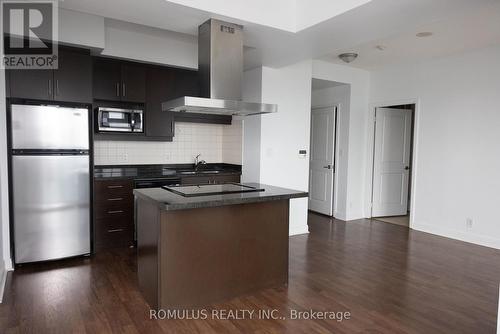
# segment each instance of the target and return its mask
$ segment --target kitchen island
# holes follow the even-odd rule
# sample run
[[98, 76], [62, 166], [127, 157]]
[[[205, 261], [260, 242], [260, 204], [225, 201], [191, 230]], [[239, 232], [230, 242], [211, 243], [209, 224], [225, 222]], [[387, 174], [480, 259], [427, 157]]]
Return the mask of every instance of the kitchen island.
[[[307, 197], [307, 193], [261, 184], [247, 183], [241, 186], [237, 184], [219, 185], [206, 185], [187, 187], [171, 187], [170, 191], [162, 188], [135, 189], [137, 215], [138, 275], [140, 288], [147, 302], [155, 309], [174, 309], [202, 306], [266, 288], [284, 286], [288, 281], [288, 256], [289, 200], [293, 198]], [[249, 189], [255, 187], [256, 191], [225, 193], [221, 192]]]

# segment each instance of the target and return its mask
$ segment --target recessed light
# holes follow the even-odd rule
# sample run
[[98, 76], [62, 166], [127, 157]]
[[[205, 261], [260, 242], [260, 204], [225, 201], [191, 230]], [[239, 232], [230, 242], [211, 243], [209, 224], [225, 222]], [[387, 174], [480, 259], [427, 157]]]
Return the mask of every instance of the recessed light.
[[428, 37], [432, 36], [434, 34], [431, 32], [420, 32], [416, 34], [416, 36], [421, 38]]
[[338, 56], [340, 59], [346, 63], [349, 63], [355, 60], [358, 56], [358, 54], [356, 53], [343, 53]]

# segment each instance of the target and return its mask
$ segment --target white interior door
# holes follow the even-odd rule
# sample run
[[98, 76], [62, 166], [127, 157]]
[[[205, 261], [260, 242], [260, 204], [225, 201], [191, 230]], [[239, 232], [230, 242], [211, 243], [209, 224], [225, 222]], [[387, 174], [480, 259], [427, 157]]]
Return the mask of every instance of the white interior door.
[[409, 168], [411, 144], [412, 110], [384, 108], [376, 108], [376, 115], [375, 137], [374, 160], [373, 183], [373, 199], [372, 216], [377, 217], [407, 215], [408, 205]]
[[328, 108], [312, 109], [311, 126], [310, 172], [309, 193], [309, 209], [319, 213], [331, 216], [333, 215], [333, 192], [334, 170], [335, 115], [336, 107], [330, 107]]

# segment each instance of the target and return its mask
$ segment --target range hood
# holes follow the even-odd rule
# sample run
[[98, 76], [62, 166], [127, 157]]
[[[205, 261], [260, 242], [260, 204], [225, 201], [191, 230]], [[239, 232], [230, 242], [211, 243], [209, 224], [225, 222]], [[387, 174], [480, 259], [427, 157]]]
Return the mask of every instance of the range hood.
[[277, 112], [277, 104], [254, 103], [242, 101], [243, 52], [243, 30], [242, 26], [213, 19], [211, 19], [199, 26], [198, 45], [198, 54], [200, 89], [201, 97], [194, 97], [186, 96], [162, 103], [162, 111], [188, 112], [218, 115], [230, 115], [247, 116]]

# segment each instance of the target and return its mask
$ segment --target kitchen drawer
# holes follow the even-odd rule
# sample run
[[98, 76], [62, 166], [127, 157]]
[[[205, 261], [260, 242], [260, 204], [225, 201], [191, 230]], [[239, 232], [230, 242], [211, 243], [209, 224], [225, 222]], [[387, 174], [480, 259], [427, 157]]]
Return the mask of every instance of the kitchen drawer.
[[96, 180], [94, 184], [94, 189], [95, 195], [97, 200], [104, 198], [106, 199], [111, 198], [116, 198], [122, 197], [126, 195], [133, 197], [133, 180], [125, 180], [121, 179], [119, 180]]
[[95, 223], [95, 228], [96, 240], [95, 245], [97, 250], [119, 247], [123, 247], [132, 246], [134, 241], [134, 230], [133, 221], [105, 219], [97, 219]]
[[132, 219], [134, 214], [134, 207], [133, 203], [125, 205], [115, 203], [107, 205], [95, 205], [94, 209], [95, 213], [95, 219]]
[[133, 206], [134, 200], [133, 194], [132, 193], [128, 194], [120, 194], [111, 196], [109, 195], [105, 197], [100, 196], [96, 196], [94, 202], [96, 207], [103, 208], [117, 208]]

